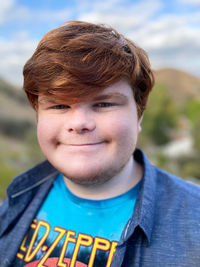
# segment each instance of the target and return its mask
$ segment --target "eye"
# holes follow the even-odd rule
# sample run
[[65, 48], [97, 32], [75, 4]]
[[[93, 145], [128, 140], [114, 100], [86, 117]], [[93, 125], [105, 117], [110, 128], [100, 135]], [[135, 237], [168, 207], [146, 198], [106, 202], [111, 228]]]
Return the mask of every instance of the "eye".
[[70, 107], [67, 105], [60, 104], [58, 105], [53, 106], [50, 108], [55, 109], [67, 109]]
[[94, 106], [98, 108], [100, 108], [111, 107], [115, 105], [114, 103], [106, 102], [102, 102], [100, 103], [96, 103]]

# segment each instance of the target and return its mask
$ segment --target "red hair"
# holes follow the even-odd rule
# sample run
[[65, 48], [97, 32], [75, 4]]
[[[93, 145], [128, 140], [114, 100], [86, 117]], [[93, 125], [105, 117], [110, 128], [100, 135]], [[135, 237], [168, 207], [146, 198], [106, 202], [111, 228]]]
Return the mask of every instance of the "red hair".
[[138, 110], [139, 117], [141, 116], [146, 106], [148, 96], [154, 84], [154, 78], [146, 52], [112, 28], [85, 22], [75, 21], [70, 21], [60, 27], [52, 30], [43, 37], [31, 58], [25, 64], [23, 72], [24, 76], [24, 84], [23, 88], [25, 91], [32, 107], [37, 110], [38, 99], [38, 95], [53, 96], [55, 101], [65, 100], [68, 104], [83, 101], [98, 93], [106, 87], [124, 78], [129, 82], [132, 88]]

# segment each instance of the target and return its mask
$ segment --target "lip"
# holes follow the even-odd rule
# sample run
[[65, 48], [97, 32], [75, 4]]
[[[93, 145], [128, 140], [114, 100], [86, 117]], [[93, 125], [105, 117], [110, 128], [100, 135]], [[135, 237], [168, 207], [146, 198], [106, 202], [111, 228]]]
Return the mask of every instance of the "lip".
[[92, 146], [99, 145], [104, 143], [106, 142], [98, 142], [94, 143], [90, 143], [78, 144], [69, 144], [69, 146], [80, 147]]

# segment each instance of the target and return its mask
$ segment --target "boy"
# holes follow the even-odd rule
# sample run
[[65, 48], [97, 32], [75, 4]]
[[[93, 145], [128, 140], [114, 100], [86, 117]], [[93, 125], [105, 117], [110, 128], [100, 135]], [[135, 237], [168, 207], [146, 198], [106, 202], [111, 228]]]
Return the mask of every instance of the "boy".
[[24, 66], [24, 89], [31, 104], [37, 114], [37, 131], [40, 147], [48, 160], [16, 178], [8, 189], [8, 198], [0, 209], [0, 266], [103, 266], [149, 266], [200, 266], [200, 225], [199, 221], [200, 201], [200, 189], [181, 180], [151, 165], [144, 153], [136, 147], [141, 122], [148, 96], [154, 84], [154, 78], [146, 53], [132, 42], [111, 28], [84, 22], [70, 21], [63, 26], [49, 32], [42, 39], [33, 55]]

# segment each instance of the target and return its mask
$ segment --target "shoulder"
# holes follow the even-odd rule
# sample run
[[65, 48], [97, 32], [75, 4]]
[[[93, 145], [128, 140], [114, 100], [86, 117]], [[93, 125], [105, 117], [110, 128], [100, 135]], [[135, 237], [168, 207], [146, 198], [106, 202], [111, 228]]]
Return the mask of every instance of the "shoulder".
[[147, 236], [149, 242], [148, 251], [145, 246], [145, 253], [149, 260], [150, 265], [154, 266], [155, 262], [164, 262], [170, 266], [198, 266], [200, 259], [200, 253], [199, 255], [200, 246], [200, 187], [184, 180], [154, 166], [153, 166], [144, 153], [143, 154], [139, 151], [137, 155], [144, 167], [143, 183], [137, 205], [135, 215], [141, 218], [140, 225]]
[[8, 186], [7, 191], [7, 197], [0, 206], [0, 218], [7, 210], [7, 209], [14, 205], [18, 207], [19, 206], [21, 206], [20, 203], [24, 203], [33, 198], [37, 191], [43, 186], [45, 188], [50, 186], [53, 182], [53, 181], [58, 174], [58, 171], [47, 161], [45, 161], [40, 163], [34, 167], [21, 174], [14, 178], [13, 177], [12, 183]]
[[156, 204], [164, 207], [164, 206], [168, 207], [172, 205], [178, 204], [180, 208], [181, 204], [182, 203], [186, 202], [190, 203], [200, 209], [200, 186], [191, 183], [165, 171], [153, 165], [143, 151], [137, 149], [134, 155], [136, 160], [143, 165], [144, 169], [143, 179], [144, 181], [144, 193], [147, 200], [151, 199], [152, 202], [156, 201]]
[[155, 168], [157, 181], [158, 191], [164, 192], [171, 195], [171, 193], [175, 197], [185, 197], [192, 200], [196, 201], [200, 201], [200, 186], [193, 184], [192, 183], [182, 179], [167, 172], [157, 167], [153, 167]]
[[181, 225], [183, 229], [190, 228], [193, 232], [195, 225], [200, 235], [200, 227], [198, 227], [200, 219], [200, 187], [184, 180], [180, 178], [166, 172], [156, 167], [155, 166], [156, 174], [156, 199], [156, 205], [155, 203], [156, 209], [155, 214], [157, 214], [158, 218], [165, 218], [169, 224], [177, 225]]
[[[177, 255], [179, 258], [181, 250], [185, 262], [192, 262], [196, 258], [200, 259], [199, 254], [200, 244], [199, 240], [200, 236], [200, 187], [164, 171], [154, 166], [156, 173], [155, 179], [156, 179], [155, 203], [154, 210], [154, 225], [152, 235], [154, 241], [158, 239], [162, 242], [166, 241], [166, 252], [171, 246], [171, 254]], [[170, 255], [174, 259], [174, 258]]]
[[143, 165], [144, 169], [143, 179], [143, 183], [141, 195], [143, 200], [143, 203], [150, 202], [153, 210], [155, 209], [157, 214], [164, 214], [176, 213], [178, 208], [179, 212], [177, 214], [184, 216], [187, 214], [194, 217], [200, 219], [200, 187], [173, 175], [153, 165], [143, 151], [137, 149], [134, 155], [136, 160]]

